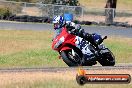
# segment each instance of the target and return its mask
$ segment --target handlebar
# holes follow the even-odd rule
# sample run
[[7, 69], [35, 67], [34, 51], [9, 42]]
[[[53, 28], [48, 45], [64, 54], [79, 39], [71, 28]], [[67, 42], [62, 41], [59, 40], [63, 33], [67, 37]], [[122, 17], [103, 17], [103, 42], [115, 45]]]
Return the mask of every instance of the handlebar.
[[107, 36], [106, 36], [101, 40], [107, 39]]
[[98, 45], [102, 43], [106, 38], [107, 40], [107, 36], [104, 36], [104, 38], [101, 38], [103, 39], [99, 41], [98, 44]]

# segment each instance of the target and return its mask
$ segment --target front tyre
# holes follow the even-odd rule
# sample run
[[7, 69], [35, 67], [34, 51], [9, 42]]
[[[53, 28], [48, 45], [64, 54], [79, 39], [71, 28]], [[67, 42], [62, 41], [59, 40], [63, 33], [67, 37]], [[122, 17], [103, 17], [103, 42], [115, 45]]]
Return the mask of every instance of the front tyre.
[[75, 52], [76, 54], [74, 57], [72, 54], [72, 50], [67, 50], [63, 51], [60, 53], [64, 62], [70, 67], [73, 66], [78, 66], [80, 63], [81, 59], [78, 54], [79, 53]]

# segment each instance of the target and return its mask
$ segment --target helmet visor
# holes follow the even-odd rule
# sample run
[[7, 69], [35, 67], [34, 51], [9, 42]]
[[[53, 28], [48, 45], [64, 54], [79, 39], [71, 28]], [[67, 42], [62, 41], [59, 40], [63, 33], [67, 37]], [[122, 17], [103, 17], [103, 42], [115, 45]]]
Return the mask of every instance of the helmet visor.
[[60, 27], [59, 23], [54, 23], [54, 28], [55, 30], [59, 28]]

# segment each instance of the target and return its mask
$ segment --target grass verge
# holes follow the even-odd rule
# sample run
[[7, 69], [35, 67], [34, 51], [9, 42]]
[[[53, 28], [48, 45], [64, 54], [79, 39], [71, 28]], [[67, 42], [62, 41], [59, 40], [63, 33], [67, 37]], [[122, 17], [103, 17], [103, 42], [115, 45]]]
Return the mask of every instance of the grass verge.
[[[132, 87], [132, 83], [128, 84], [86, 84], [83, 86], [78, 85], [76, 81], [76, 77], [77, 71], [75, 70], [66, 70], [68, 71], [64, 70], [66, 71], [46, 72], [48, 71], [40, 72], [10, 72], [0, 73], [0, 88], [69, 88], [67, 87], [72, 88], [79, 88], [83, 87], [84, 88], [117, 88], [115, 87], [122, 88], [130, 88]], [[117, 69], [111, 70], [113, 69], [109, 70], [111, 69], [107, 70], [87, 70], [87, 73], [90, 74], [120, 74], [120, 73], [124, 74], [128, 74], [132, 75], [132, 70], [130, 69]]]
[[[80, 87], [87, 88], [118, 88], [116, 87], [125, 88], [130, 88], [132, 87], [132, 83], [128, 84], [86, 84], [83, 86], [78, 85], [76, 81], [76, 77], [77, 71], [70, 71], [72, 70], [68, 71], [52, 72], [26, 72], [22, 73], [24, 72], [18, 73], [3, 73], [1, 74], [0, 72], [0, 79], [3, 79], [4, 77], [4, 80], [1, 80], [0, 83], [0, 87], [3, 88], [82, 88]], [[114, 71], [114, 74], [120, 74], [120, 73], [124, 74], [128, 73], [126, 74], [131, 74], [131, 70], [129, 69], [130, 70], [126, 69], [122, 69], [124, 70], [88, 70], [87, 74], [107, 74], [105, 73], [110, 74], [112, 74]]]
[[7, 86], [6, 88], [15, 88], [17, 84], [17, 88], [65, 88], [69, 87], [74, 88], [83, 88], [81, 87], [86, 88], [131, 88], [132, 86], [132, 84], [119, 84], [121, 85], [117, 84], [112, 85], [114, 84], [103, 84], [105, 85], [99, 84], [86, 84], [83, 86], [79, 86], [76, 82], [75, 80], [68, 81], [64, 80], [58, 80], [54, 79], [56, 80], [41, 81], [37, 81], [32, 83], [27, 82], [12, 84]]
[[[24, 30], [0, 30], [0, 67], [45, 67], [62, 67], [67, 65], [63, 62], [64, 61], [58, 59], [58, 53], [52, 50], [51, 48], [53, 33], [50, 31], [42, 31]], [[129, 38], [110, 37], [105, 41], [106, 46], [113, 52], [116, 58], [116, 63], [132, 63], [131, 56], [132, 58], [132, 39], [130, 38]]]

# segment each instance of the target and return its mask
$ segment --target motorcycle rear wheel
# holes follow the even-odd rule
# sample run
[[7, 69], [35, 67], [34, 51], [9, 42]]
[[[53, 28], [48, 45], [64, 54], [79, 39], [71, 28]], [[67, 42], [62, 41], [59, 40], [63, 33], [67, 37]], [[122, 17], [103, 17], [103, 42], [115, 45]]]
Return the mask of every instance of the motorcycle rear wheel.
[[103, 54], [101, 59], [98, 60], [99, 63], [103, 66], [114, 66], [115, 64], [115, 57], [113, 53], [108, 49], [109, 52]]

